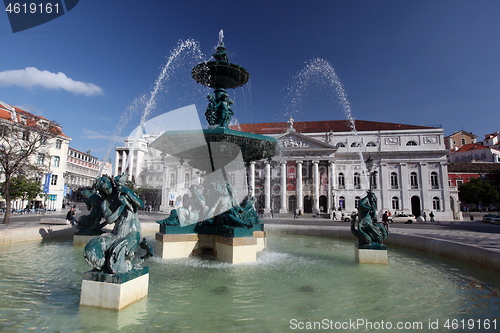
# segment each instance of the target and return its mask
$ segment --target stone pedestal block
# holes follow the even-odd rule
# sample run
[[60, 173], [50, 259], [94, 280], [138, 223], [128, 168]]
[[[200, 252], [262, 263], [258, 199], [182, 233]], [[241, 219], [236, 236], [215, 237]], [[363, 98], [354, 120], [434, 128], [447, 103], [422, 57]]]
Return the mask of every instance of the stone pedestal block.
[[[250, 231], [249, 237], [229, 237], [211, 234], [165, 234], [160, 232], [156, 234], [156, 243], [155, 254], [159, 257], [166, 259], [186, 258], [192, 255], [203, 254], [209, 254], [221, 261], [231, 263], [256, 262], [256, 253], [266, 249], [266, 233], [263, 231]], [[242, 230], [246, 232], [249, 230]]]
[[91, 240], [96, 237], [98, 236], [96, 235], [81, 235], [75, 234], [73, 237], [73, 246], [84, 246]]
[[171, 259], [184, 258], [189, 257], [192, 253], [198, 249], [198, 234], [168, 234], [156, 233], [155, 239], [156, 239], [155, 253], [158, 257], [166, 259]]
[[388, 264], [388, 258], [386, 249], [367, 249], [359, 248], [356, 242], [355, 251], [355, 256], [356, 262], [364, 264]]
[[[108, 274], [94, 274], [90, 272], [90, 278], [86, 272], [85, 278], [82, 282], [80, 304], [83, 305], [104, 308], [119, 310], [136, 301], [145, 297], [148, 293], [149, 275], [147, 266], [134, 274], [126, 273], [122, 275]], [[139, 275], [136, 277], [133, 275]]]
[[229, 238], [217, 236], [215, 245], [216, 251], [216, 256], [218, 260], [232, 264], [250, 262], [256, 262], [256, 254], [258, 251], [257, 243], [257, 239], [253, 237], [247, 237]]
[[254, 231], [253, 233], [253, 237], [256, 238], [257, 244], [257, 252], [259, 252], [263, 250], [267, 247], [267, 233], [264, 231]]

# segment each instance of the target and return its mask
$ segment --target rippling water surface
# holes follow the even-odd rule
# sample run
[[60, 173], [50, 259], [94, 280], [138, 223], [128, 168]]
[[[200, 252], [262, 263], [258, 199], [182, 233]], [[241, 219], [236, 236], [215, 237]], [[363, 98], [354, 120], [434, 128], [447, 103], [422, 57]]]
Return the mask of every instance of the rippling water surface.
[[[168, 261], [156, 258], [147, 262], [150, 269], [149, 296], [119, 311], [79, 306], [82, 273], [89, 269], [82, 256], [83, 248], [73, 247], [70, 240], [55, 240], [38, 243], [25, 243], [0, 246], [0, 332], [107, 332], [111, 331], [132, 332], [289, 332], [291, 323], [321, 322], [326, 319], [338, 322], [361, 319], [374, 322], [421, 322], [426, 326], [430, 320], [443, 322], [447, 319], [496, 319], [500, 327], [500, 276], [470, 266], [429, 255], [397, 248], [389, 248], [389, 265], [360, 265], [354, 262], [354, 246], [352, 242], [329, 238], [289, 236], [268, 237], [268, 249], [260, 254], [257, 263], [232, 265], [203, 258], [191, 258]], [[371, 330], [359, 328], [359, 332]]]

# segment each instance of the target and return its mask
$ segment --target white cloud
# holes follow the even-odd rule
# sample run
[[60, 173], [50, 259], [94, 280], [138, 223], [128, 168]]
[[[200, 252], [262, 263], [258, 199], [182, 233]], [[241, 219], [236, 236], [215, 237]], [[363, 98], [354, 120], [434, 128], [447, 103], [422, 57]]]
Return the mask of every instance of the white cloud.
[[7, 86], [19, 86], [27, 88], [32, 88], [38, 86], [50, 89], [62, 89], [77, 94], [81, 94], [89, 96], [94, 95], [99, 95], [103, 93], [101, 88], [95, 84], [78, 81], [76, 81], [68, 77], [63, 72], [54, 73], [44, 70], [40, 70], [34, 67], [26, 67], [25, 69], [17, 70], [11, 70], [0, 72], [0, 85]]

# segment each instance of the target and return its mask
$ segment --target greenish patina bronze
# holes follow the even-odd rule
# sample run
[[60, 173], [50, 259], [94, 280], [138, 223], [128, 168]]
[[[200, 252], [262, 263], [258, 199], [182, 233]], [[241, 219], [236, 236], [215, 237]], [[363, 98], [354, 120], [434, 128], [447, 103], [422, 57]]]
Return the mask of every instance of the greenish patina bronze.
[[249, 79], [249, 72], [244, 68], [236, 64], [229, 62], [224, 44], [221, 39], [216, 52], [213, 56], [215, 60], [202, 63], [194, 67], [192, 71], [192, 76], [197, 82], [206, 86], [214, 88], [214, 95], [208, 95], [209, 103], [205, 115], [208, 122], [211, 126], [217, 126], [228, 127], [231, 118], [234, 114], [230, 106], [234, 103], [227, 94], [226, 89], [240, 87], [247, 83]]
[[176, 157], [207, 174], [220, 174], [219, 178], [206, 179], [200, 187], [191, 187], [191, 196], [184, 206], [172, 211], [169, 217], [160, 221], [160, 232], [176, 234], [189, 233], [198, 233], [222, 235], [228, 237], [245, 237], [252, 236], [254, 231], [263, 231], [263, 225], [254, 207], [255, 198], [249, 195], [239, 203], [236, 199], [226, 173], [238, 169], [245, 170], [244, 163], [265, 159], [269, 159], [278, 154], [280, 150], [276, 139], [267, 136], [239, 131], [229, 128], [229, 124], [234, 112], [231, 107], [233, 103], [225, 89], [240, 87], [248, 82], [250, 73], [244, 68], [229, 61], [220, 31], [217, 52], [212, 56], [215, 60], [202, 63], [193, 68], [192, 77], [199, 83], [214, 89], [214, 95], [207, 95], [209, 102], [205, 115], [210, 128], [197, 131], [193, 130], [181, 131], [168, 131], [152, 143], [151, 147]]
[[[386, 247], [383, 243], [384, 239], [388, 236], [388, 232], [382, 223], [376, 222], [377, 200], [375, 193], [369, 190], [366, 196], [360, 200], [358, 207], [358, 212], [357, 217], [353, 217], [351, 220], [351, 231], [356, 238], [358, 238], [358, 247], [361, 249], [386, 249]], [[357, 222], [357, 228], [355, 227]]]
[[83, 194], [86, 198], [85, 202], [88, 210], [90, 211], [88, 215], [83, 215], [78, 219], [76, 227], [79, 231], [74, 234], [81, 235], [99, 235], [105, 232], [101, 229], [105, 226], [101, 224], [102, 214], [102, 203], [104, 200], [102, 196], [94, 188], [92, 191], [86, 190], [83, 191]]
[[141, 229], [138, 214], [138, 209], [144, 206], [143, 202], [132, 190], [125, 186], [127, 175], [121, 175], [114, 178], [103, 176], [97, 179], [94, 185], [95, 194], [93, 204], [97, 205], [100, 200], [100, 208], [95, 210], [95, 214], [100, 214], [93, 217], [93, 221], [102, 225], [114, 224], [113, 232], [103, 234], [92, 239], [85, 247], [84, 256], [88, 264], [94, 267], [93, 272], [108, 274], [121, 274], [136, 270], [142, 270], [141, 263], [147, 258], [153, 255], [153, 250], [143, 237], [141, 242]]

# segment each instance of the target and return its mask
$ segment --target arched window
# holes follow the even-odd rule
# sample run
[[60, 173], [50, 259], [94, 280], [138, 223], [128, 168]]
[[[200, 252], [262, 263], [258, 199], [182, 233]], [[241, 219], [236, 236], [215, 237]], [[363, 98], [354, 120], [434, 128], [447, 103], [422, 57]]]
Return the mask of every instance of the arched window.
[[376, 147], [377, 146], [376, 143], [375, 143], [371, 141], [367, 143], [366, 146], [369, 147]]
[[345, 210], [345, 197], [341, 196], [339, 198], [339, 203], [338, 207], [342, 210]]
[[438, 174], [435, 172], [431, 172], [431, 178], [430, 176], [431, 184], [431, 188], [434, 189], [438, 189], [439, 187], [439, 183]]
[[184, 176], [184, 187], [187, 188], [189, 187], [190, 183], [190, 176], [187, 172]]
[[336, 144], [336, 147], [345, 147], [345, 144], [341, 142], [340, 142]]
[[393, 196], [391, 201], [392, 203], [392, 208], [393, 210], [397, 210], [401, 209], [399, 207], [399, 198], [395, 196]]
[[341, 189], [345, 189], [345, 177], [343, 173], [339, 173], [338, 178], [338, 188]]
[[416, 172], [411, 172], [410, 175], [410, 183], [411, 189], [418, 189], [418, 176]]
[[355, 174], [354, 172], [354, 179], [353, 177], [354, 184], [354, 188], [356, 189], [360, 189], [361, 187], [361, 181], [360, 174], [356, 172]]
[[169, 182], [169, 186], [170, 188], [175, 187], [176, 179], [175, 173], [171, 173], [170, 175]]
[[355, 208], [356, 209], [358, 209], [360, 200], [361, 200], [359, 196], [356, 196], [354, 200]]
[[360, 147], [361, 146], [359, 142], [353, 142], [351, 145], [351, 147]]
[[398, 176], [396, 172], [392, 172], [390, 175], [391, 187], [391, 189], [398, 189], [399, 187], [398, 180]]
[[437, 211], [440, 211], [441, 210], [440, 203], [440, 199], [437, 197], [433, 197], [432, 201], [433, 209]]
[[418, 145], [417, 142], [416, 142], [412, 140], [411, 140], [407, 142], [406, 145], [407, 146], [416, 146]]

